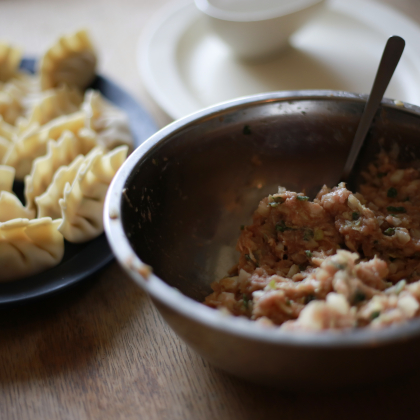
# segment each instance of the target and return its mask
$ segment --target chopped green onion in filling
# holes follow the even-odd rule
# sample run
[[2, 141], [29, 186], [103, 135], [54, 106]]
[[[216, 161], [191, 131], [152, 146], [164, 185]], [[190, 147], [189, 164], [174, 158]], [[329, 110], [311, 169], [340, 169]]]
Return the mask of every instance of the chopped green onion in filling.
[[404, 208], [406, 207], [400, 207], [388, 206], [387, 209], [389, 212], [396, 213], [405, 213], [408, 211]]
[[287, 230], [294, 230], [293, 228], [286, 226], [285, 222], [283, 220], [276, 224], [276, 230], [280, 232], [283, 232]]
[[347, 268], [347, 264], [335, 263], [333, 263], [333, 266], [339, 270], [343, 270]]
[[285, 202], [285, 199], [283, 197], [279, 196], [274, 196], [270, 195], [269, 198], [269, 202], [268, 204], [272, 207], [276, 207], [280, 204]]
[[354, 304], [360, 303], [361, 302], [365, 300], [366, 300], [366, 295], [362, 292], [358, 290], [359, 291], [356, 291], [354, 298]]
[[309, 241], [314, 237], [314, 233], [312, 229], [307, 228], [307, 229], [304, 230], [304, 234], [303, 238], [305, 241]]
[[393, 198], [397, 196], [398, 194], [397, 190], [395, 189], [397, 188], [392, 187], [388, 189], [387, 193], [387, 197]]
[[395, 233], [395, 228], [389, 228], [385, 230], [384, 233], [387, 236], [393, 236]]
[[379, 317], [380, 315], [380, 311], [375, 311], [373, 312], [372, 312], [370, 316], [371, 320], [375, 320], [374, 319]]

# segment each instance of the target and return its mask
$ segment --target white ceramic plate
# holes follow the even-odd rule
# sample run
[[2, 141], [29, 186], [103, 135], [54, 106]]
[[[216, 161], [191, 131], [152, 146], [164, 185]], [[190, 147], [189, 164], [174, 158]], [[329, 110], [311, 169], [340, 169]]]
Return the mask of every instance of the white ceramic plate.
[[175, 120], [199, 109], [237, 97], [278, 90], [323, 89], [342, 90], [357, 93], [369, 93], [387, 38], [392, 35], [402, 36], [406, 41], [405, 51], [386, 93], [385, 97], [420, 105], [420, 50], [417, 43], [420, 38], [420, 27], [408, 18], [389, 7], [360, 0], [331, 0], [321, 14], [292, 37], [290, 49], [273, 60], [257, 63], [246, 63], [235, 60], [224, 43], [211, 33], [204, 18], [190, 0], [174, 4], [160, 13], [145, 32], [145, 36], [140, 40], [137, 59], [140, 72], [146, 87], [159, 106]]

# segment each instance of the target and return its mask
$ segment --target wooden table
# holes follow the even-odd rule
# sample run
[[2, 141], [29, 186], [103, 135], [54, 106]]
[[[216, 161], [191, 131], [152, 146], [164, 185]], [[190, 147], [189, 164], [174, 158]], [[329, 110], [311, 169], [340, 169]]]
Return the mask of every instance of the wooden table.
[[[215, 369], [185, 345], [167, 326], [146, 296], [114, 262], [91, 279], [54, 299], [0, 313], [0, 419], [177, 419], [250, 419], [275, 418], [290, 419], [419, 418], [418, 397], [420, 390], [420, 375], [379, 386], [317, 395], [292, 394], [249, 384]], [[134, 95], [152, 115], [160, 127], [170, 121], [147, 94], [138, 75], [135, 54], [139, 35], [152, 15], [167, 0], [120, 0], [116, 1], [2, 0], [0, 4], [0, 36], [24, 47], [28, 54], [40, 55], [56, 37], [84, 26], [90, 29], [101, 58], [100, 71], [114, 80]], [[420, 0], [382, 0], [417, 20], [420, 24]]]

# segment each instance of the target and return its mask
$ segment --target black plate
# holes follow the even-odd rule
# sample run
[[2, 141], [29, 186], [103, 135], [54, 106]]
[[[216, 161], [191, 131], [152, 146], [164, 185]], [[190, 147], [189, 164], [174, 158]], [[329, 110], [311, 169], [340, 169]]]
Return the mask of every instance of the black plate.
[[[62, 262], [57, 266], [33, 276], [10, 282], [0, 283], [0, 306], [22, 303], [52, 294], [74, 285], [80, 281], [88, 277], [106, 265], [114, 258], [109, 246], [105, 234], [103, 234], [93, 240], [83, 244], [76, 244], [66, 243], [64, 256]], [[135, 148], [158, 130], [155, 123], [140, 105], [127, 93], [111, 81], [98, 75], [90, 87], [98, 90], [110, 101], [121, 109], [125, 111], [129, 118], [131, 131], [134, 139]], [[24, 59], [21, 64], [21, 68], [34, 72], [35, 59]]]

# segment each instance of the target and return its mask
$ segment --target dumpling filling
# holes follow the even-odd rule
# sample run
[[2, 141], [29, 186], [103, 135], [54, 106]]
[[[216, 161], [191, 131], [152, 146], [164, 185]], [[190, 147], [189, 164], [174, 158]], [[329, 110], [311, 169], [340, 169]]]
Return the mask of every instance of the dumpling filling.
[[204, 303], [210, 307], [223, 309], [236, 316], [245, 316], [266, 326], [277, 326], [289, 330], [320, 330], [364, 327], [377, 328], [405, 321], [420, 314], [420, 172], [413, 168], [401, 169], [386, 153], [381, 153], [376, 164], [371, 164], [365, 175], [366, 183], [360, 187], [360, 193], [353, 194], [343, 183], [331, 189], [324, 186], [312, 202], [305, 195], [280, 188], [278, 192], [263, 199], [254, 214], [252, 225], [244, 227], [237, 244], [240, 257], [237, 265], [228, 276], [212, 284], [213, 293], [207, 296]]

